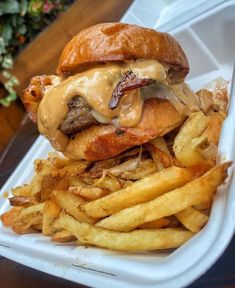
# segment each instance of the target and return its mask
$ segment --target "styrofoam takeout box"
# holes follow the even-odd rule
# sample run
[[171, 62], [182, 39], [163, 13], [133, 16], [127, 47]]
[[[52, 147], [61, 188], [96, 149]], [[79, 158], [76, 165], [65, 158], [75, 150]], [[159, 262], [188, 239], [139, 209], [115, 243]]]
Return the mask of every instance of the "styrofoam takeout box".
[[[18, 236], [8, 229], [0, 226], [0, 254], [15, 261], [56, 276], [94, 287], [162, 287], [184, 287], [201, 275], [212, 265], [223, 252], [232, 237], [235, 227], [235, 181], [230, 168], [230, 178], [227, 184], [218, 191], [214, 203], [209, 223], [204, 229], [191, 240], [171, 254], [163, 253], [128, 253], [116, 252], [95, 248], [76, 247], [52, 243], [43, 235], [35, 234]], [[209, 1], [164, 1], [136, 0], [121, 21], [160, 29], [171, 32], [181, 43], [189, 59], [191, 70], [188, 80], [193, 89], [197, 89], [219, 76], [229, 80], [231, 76], [234, 58], [235, 36], [235, 1], [223, 1], [219, 0]], [[37, 158], [44, 158], [52, 149], [46, 140], [40, 136], [2, 189], [1, 193], [8, 191], [13, 187], [25, 183], [30, 180], [33, 174], [33, 161]], [[235, 142], [235, 95], [233, 95], [230, 105], [229, 115], [224, 124], [219, 147], [220, 155], [222, 160], [234, 160]], [[0, 215], [9, 208], [8, 201], [1, 196], [0, 205]], [[168, 6], [164, 3], [173, 2]]]

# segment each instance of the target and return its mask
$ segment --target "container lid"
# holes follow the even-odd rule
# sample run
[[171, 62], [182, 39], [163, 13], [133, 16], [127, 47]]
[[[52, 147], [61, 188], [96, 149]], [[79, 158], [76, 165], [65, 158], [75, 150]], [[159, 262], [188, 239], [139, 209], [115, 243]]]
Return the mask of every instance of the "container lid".
[[186, 0], [157, 0], [159, 1], [151, 0], [135, 0], [130, 7], [125, 15], [122, 19], [122, 22], [126, 22], [160, 30], [161, 31], [169, 31], [174, 29], [181, 25], [186, 23], [194, 18], [219, 5], [224, 2], [227, 2], [227, 0], [215, 0], [211, 1], [205, 0], [190, 1]]

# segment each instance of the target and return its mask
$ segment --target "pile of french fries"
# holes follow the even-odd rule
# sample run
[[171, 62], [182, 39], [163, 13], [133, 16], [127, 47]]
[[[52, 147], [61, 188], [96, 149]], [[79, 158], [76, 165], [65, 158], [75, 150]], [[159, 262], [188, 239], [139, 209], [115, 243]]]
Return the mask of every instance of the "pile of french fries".
[[52, 241], [82, 245], [93, 245], [107, 249], [127, 251], [136, 250], [142, 251], [175, 248], [180, 246], [202, 229], [208, 221], [213, 197], [218, 187], [224, 183], [230, 162], [216, 165], [217, 147], [221, 128], [224, 118], [220, 113], [215, 112], [205, 115], [201, 112], [194, 112], [181, 127], [163, 137], [158, 138], [140, 147], [135, 147], [113, 158], [96, 162], [82, 161], [75, 161], [62, 157], [55, 153], [50, 153], [47, 160], [35, 160], [35, 175], [30, 183], [16, 188], [12, 189], [12, 196], [9, 200], [12, 208], [1, 216], [2, 224], [19, 234], [39, 232], [51, 237]]

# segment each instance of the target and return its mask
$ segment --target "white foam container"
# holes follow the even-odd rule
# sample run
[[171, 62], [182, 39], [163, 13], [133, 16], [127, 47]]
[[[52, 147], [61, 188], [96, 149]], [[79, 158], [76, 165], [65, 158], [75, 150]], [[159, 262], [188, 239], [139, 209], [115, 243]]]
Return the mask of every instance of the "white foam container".
[[[37, 234], [33, 234], [18, 236], [8, 229], [0, 226], [0, 254], [15, 261], [47, 273], [79, 283], [93, 287], [134, 287], [152, 287], [171, 288], [184, 287], [192, 282], [210, 268], [223, 252], [231, 239], [235, 229], [235, 179], [230, 168], [230, 178], [227, 184], [218, 191], [213, 206], [209, 223], [202, 231], [180, 248], [170, 254], [164, 253], [128, 253], [116, 252], [95, 248], [76, 247], [68, 245], [60, 245], [50, 242], [48, 237]], [[188, 80], [194, 90], [215, 78], [221, 76], [228, 80], [232, 78], [232, 68], [235, 54], [235, 1], [223, 1], [219, 0], [209, 1], [165, 1], [137, 0], [132, 5], [123, 18], [122, 22], [133, 23], [171, 32], [181, 43], [189, 59], [191, 70]], [[33, 161], [38, 158], [44, 158], [52, 149], [45, 139], [40, 136], [1, 190], [1, 195], [13, 187], [28, 182], [33, 174]], [[220, 155], [222, 160], [234, 160], [235, 154], [235, 96], [233, 92], [229, 110], [229, 115], [224, 124], [219, 147]], [[8, 201], [1, 196], [0, 201], [0, 215], [9, 208]]]

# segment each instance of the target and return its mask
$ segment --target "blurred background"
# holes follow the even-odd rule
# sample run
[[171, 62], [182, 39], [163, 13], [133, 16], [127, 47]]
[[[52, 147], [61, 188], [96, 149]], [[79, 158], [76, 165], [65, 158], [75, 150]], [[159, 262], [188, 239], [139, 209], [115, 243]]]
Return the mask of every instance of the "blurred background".
[[[1, 0], [0, 3], [0, 105], [0, 164], [1, 162], [1, 156], [22, 122], [25, 112], [18, 97], [20, 97], [22, 92], [27, 86], [31, 77], [38, 75], [55, 73], [57, 62], [60, 54], [65, 44], [77, 33], [81, 30], [96, 23], [105, 22], [119, 21], [133, 0], [29, 0]], [[36, 127], [33, 131], [36, 133]]]

